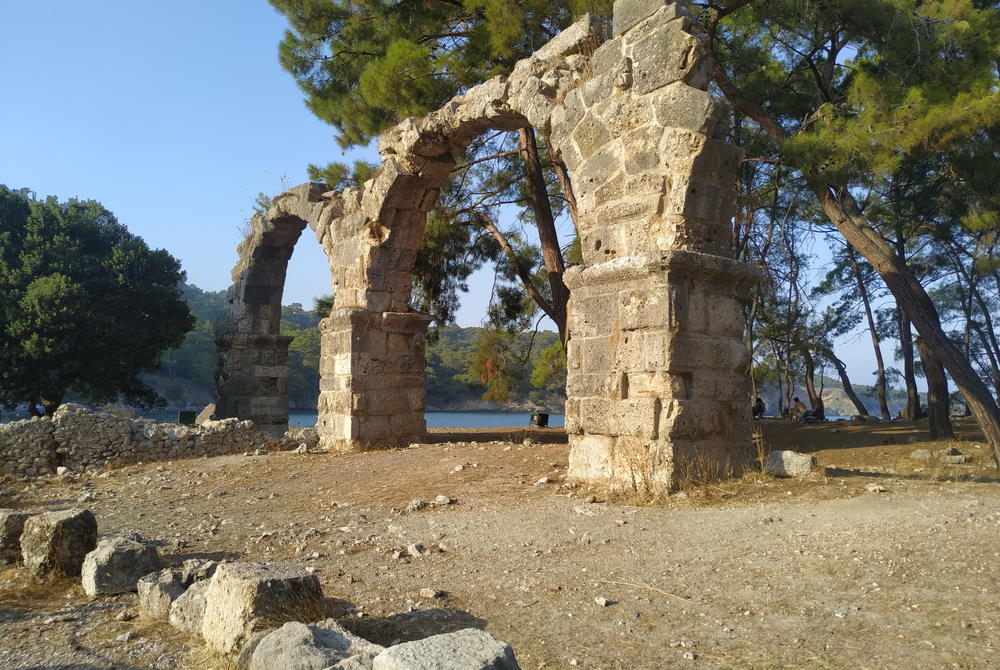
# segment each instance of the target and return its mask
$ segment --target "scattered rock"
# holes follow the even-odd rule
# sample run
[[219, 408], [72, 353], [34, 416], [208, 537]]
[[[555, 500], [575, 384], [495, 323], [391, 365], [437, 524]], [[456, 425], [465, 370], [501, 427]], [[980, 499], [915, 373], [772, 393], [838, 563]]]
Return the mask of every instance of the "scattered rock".
[[948, 448], [950, 449], [941, 450], [938, 454], [940, 461], [945, 464], [965, 464], [971, 460], [971, 456], [963, 454], [955, 447]]
[[815, 457], [810, 454], [805, 454], [789, 450], [776, 450], [768, 454], [765, 461], [765, 467], [770, 474], [779, 477], [800, 477], [808, 474], [811, 470], [815, 463]]
[[298, 447], [293, 450], [293, 453], [300, 454], [307, 454], [309, 451], [308, 445], [305, 443], [301, 443]]
[[428, 507], [428, 503], [422, 500], [418, 499], [411, 500], [407, 506], [407, 511], [412, 512], [416, 512]]
[[385, 649], [351, 633], [330, 618], [319, 623], [308, 625], [298, 622], [290, 622], [269, 633], [260, 640], [253, 652], [249, 666], [250, 670], [270, 670], [279, 668], [290, 670], [320, 670], [357, 655], [363, 655], [373, 658]]
[[537, 480], [536, 484], [541, 485], [549, 483], [550, 481], [549, 477], [545, 476], [544, 476]]
[[88, 510], [78, 509], [68, 509], [63, 511], [49, 512], [33, 516], [26, 520], [20, 542], [24, 563], [35, 576], [42, 576], [54, 572], [70, 576], [80, 576], [85, 556], [97, 546], [97, 522], [93, 513]]
[[452, 503], [452, 499], [446, 496], [442, 495], [437, 495], [434, 501], [434, 504], [440, 506], [448, 505]]
[[434, 588], [426, 587], [420, 590], [420, 597], [428, 600], [433, 599], [441, 598], [444, 596], [444, 592]]
[[438, 635], [389, 647], [375, 657], [372, 670], [520, 670], [511, 647], [482, 630], [474, 629], [466, 629], [451, 633]]
[[888, 492], [888, 488], [876, 482], [871, 482], [866, 487], [866, 491], [874, 493], [881, 493]]
[[420, 543], [413, 543], [408, 546], [406, 551], [409, 556], [414, 557], [419, 557], [423, 554], [424, 550], [424, 546]]
[[0, 509], [0, 564], [10, 564], [19, 562], [21, 558], [21, 537], [25, 523], [31, 515], [23, 511], [11, 509]]
[[56, 475], [62, 477], [70, 474], [70, 469], [64, 466], [58, 466], [56, 469]]
[[116, 536], [102, 539], [96, 549], [86, 555], [82, 568], [82, 580], [84, 591], [91, 596], [106, 594], [124, 593], [136, 591], [139, 579], [148, 574], [159, 570], [162, 566], [160, 557], [155, 547], [131, 538]]
[[932, 455], [930, 451], [926, 449], [916, 449], [911, 452], [909, 458], [916, 460], [930, 460]]
[[[315, 620], [324, 613], [323, 593], [318, 578], [301, 567], [286, 563], [225, 563], [219, 565], [205, 592], [205, 608], [201, 632], [207, 643], [221, 653], [231, 653], [238, 650], [253, 632], [290, 621], [301, 620]], [[179, 598], [172, 610], [178, 606]]]
[[135, 633], [132, 631], [128, 631], [120, 635], [115, 638], [115, 641], [122, 643], [127, 643], [131, 641], [135, 637]]
[[609, 606], [615, 603], [613, 601], [600, 596], [594, 598], [594, 601], [598, 606], [605, 607]]

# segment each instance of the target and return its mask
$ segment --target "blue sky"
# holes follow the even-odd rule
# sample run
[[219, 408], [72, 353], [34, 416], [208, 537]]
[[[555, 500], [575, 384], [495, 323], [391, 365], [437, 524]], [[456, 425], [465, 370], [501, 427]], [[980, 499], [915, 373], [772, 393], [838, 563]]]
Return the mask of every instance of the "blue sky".
[[[6, 91], [0, 109], [0, 182], [12, 187], [29, 187], [38, 194], [99, 200], [153, 247], [165, 248], [182, 261], [190, 282], [210, 291], [228, 288], [241, 224], [249, 217], [257, 193], [273, 195], [307, 180], [306, 164], [353, 159], [353, 154], [344, 155], [332, 139], [332, 129], [309, 113], [293, 80], [277, 63], [277, 46], [285, 28], [284, 19], [263, 0], [141, 2], [116, 0], [8, 2], [3, 2], [3, 37], [0, 44]], [[284, 302], [311, 304], [311, 298], [329, 292], [329, 279], [322, 251], [304, 234], [290, 267]], [[375, 152], [358, 152], [371, 161]]]
[[[0, 111], [0, 182], [14, 188], [29, 187], [38, 194], [99, 200], [153, 247], [165, 248], [182, 261], [189, 282], [209, 291], [228, 288], [241, 226], [249, 217], [257, 193], [275, 195], [306, 180], [306, 164], [378, 158], [372, 150], [343, 153], [333, 139], [333, 129], [315, 118], [304, 106], [302, 94], [277, 62], [277, 50], [286, 22], [265, 0], [179, 0], [168, 2], [36, 0], [31, 2], [0, 0], [4, 18], [0, 54], [5, 79]], [[284, 300], [310, 306], [313, 298], [330, 292], [324, 255], [308, 233], [300, 241], [290, 264]], [[478, 325], [486, 311], [491, 273], [479, 272], [458, 316], [459, 325]], [[875, 362], [865, 338], [838, 349], [856, 383], [871, 383]]]

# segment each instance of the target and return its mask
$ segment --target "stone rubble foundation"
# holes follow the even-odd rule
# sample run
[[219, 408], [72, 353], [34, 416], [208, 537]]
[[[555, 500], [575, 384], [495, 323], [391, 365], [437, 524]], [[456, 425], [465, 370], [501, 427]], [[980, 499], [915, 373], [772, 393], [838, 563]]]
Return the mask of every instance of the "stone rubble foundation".
[[57, 467], [67, 467], [72, 473], [125, 464], [231, 454], [266, 448], [275, 438], [257, 429], [252, 421], [233, 418], [207, 422], [200, 426], [159, 423], [146, 419], [124, 418], [111, 413], [92, 410], [78, 404], [68, 403], [59, 407], [53, 417], [42, 417], [0, 424], [0, 474], [8, 474], [18, 478], [27, 478], [56, 473]]

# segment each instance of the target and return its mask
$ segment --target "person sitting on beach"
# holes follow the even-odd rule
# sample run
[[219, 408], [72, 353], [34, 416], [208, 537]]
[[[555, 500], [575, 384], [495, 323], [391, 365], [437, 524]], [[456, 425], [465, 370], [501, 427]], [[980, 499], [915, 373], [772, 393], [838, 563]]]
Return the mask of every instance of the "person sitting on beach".
[[764, 402], [761, 397], [757, 397], [755, 402], [752, 407], [753, 417], [755, 419], [763, 418], [766, 407]]
[[793, 405], [791, 409], [791, 418], [794, 420], [799, 420], [807, 414], [807, 409], [798, 397], [795, 397], [793, 401]]

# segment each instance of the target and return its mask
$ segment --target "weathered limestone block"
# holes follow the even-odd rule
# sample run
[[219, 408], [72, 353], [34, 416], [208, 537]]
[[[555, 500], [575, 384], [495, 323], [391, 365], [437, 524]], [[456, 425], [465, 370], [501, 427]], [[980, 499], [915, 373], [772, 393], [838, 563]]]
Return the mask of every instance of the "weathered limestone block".
[[169, 608], [169, 622], [176, 628], [195, 635], [203, 635], [204, 617], [206, 609], [206, 595], [210, 585], [210, 581], [204, 580], [195, 582], [173, 600]]
[[128, 537], [115, 536], [101, 539], [96, 549], [86, 554], [82, 567], [82, 583], [85, 592], [91, 596], [106, 594], [124, 593], [136, 591], [136, 585], [140, 578], [161, 568], [161, 560], [156, 548], [146, 543], [136, 536]]
[[205, 609], [202, 628], [202, 634], [209, 645], [223, 653], [230, 653], [238, 650], [253, 632], [297, 620], [316, 620], [322, 616], [324, 608], [322, 591], [317, 577], [298, 566], [285, 563], [257, 564], [253, 563], [224, 563], [219, 566], [205, 593]]
[[68, 576], [80, 576], [85, 556], [97, 546], [97, 520], [90, 510], [76, 509], [68, 509], [63, 511], [49, 512], [30, 517], [25, 523], [20, 542], [25, 565], [35, 575], [40, 577], [52, 573], [62, 574]]
[[484, 631], [476, 629], [465, 629], [452, 633], [436, 635], [419, 640], [389, 647], [376, 656], [373, 665], [374, 670], [517, 670], [521, 669], [510, 646], [498, 640]]
[[805, 454], [789, 450], [777, 450], [769, 453], [765, 460], [765, 466], [770, 474], [780, 477], [800, 477], [808, 474], [812, 469], [816, 458], [810, 454]]
[[4, 508], [0, 510], [0, 564], [10, 564], [19, 562], [21, 558], [21, 548], [20, 541], [25, 523], [31, 515], [25, 511]]
[[613, 7], [613, 34], [618, 37], [629, 31], [645, 19], [659, 12], [668, 11], [670, 15], [658, 16], [658, 22], [664, 23], [680, 16], [692, 16], [687, 9], [687, 0], [681, 0], [674, 2], [670, 0], [616, 0]]
[[168, 569], [145, 575], [136, 583], [140, 610], [145, 617], [156, 620], [165, 620], [169, 618], [172, 604], [194, 583], [209, 579], [213, 575], [217, 565], [214, 561], [191, 559], [184, 561], [181, 567]]
[[249, 666], [250, 670], [271, 670], [277, 668], [289, 670], [322, 670], [354, 656], [363, 655], [373, 659], [383, 648], [353, 634], [330, 618], [321, 622], [309, 625], [298, 622], [290, 622], [271, 632], [261, 639], [254, 650]]
[[169, 617], [171, 605], [187, 590], [188, 586], [182, 583], [178, 570], [167, 569], [162, 571], [148, 574], [139, 579], [136, 585], [140, 612], [144, 617], [154, 620], [165, 620]]

